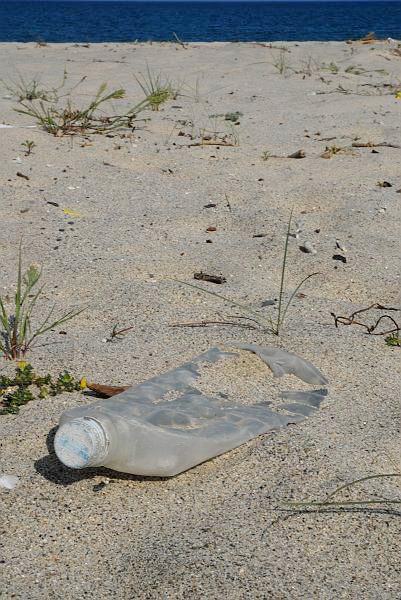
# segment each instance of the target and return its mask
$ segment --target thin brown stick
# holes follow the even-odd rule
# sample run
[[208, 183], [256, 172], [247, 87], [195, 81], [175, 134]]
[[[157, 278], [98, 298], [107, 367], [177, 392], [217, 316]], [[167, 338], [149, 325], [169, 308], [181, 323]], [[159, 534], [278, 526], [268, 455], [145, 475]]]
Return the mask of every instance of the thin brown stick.
[[223, 321], [205, 320], [200, 321], [186, 322], [176, 323], [172, 323], [167, 326], [172, 327], [193, 327], [191, 328], [200, 327], [206, 327], [212, 325], [228, 325], [237, 326], [242, 328], [255, 330], [259, 328], [250, 324], [241, 323], [237, 323], [232, 321]]
[[374, 143], [369, 141], [367, 143], [363, 143], [355, 142], [352, 143], [352, 147], [356, 147], [361, 148], [366, 147], [370, 148], [377, 147], [387, 147], [400, 149], [401, 145], [394, 144], [387, 142]]
[[264, 43], [260, 42], [256, 42], [256, 45], [271, 49], [276, 49], [291, 53], [291, 50], [287, 49], [289, 48], [278, 46], [272, 45], [271, 43], [269, 44]]
[[204, 142], [200, 142], [189, 144], [188, 143], [188, 147], [194, 146], [198, 147], [201, 146], [205, 146], [209, 145], [214, 146], [224, 146], [235, 147], [237, 144], [226, 142], [202, 141]]
[[120, 330], [116, 330], [116, 329], [114, 326], [111, 336], [112, 338], [116, 337], [125, 333], [134, 328], [134, 326], [129, 326], [131, 327], [127, 327]]
[[378, 303], [374, 303], [367, 307], [356, 311], [350, 315], [350, 318], [352, 318], [357, 314], [361, 314], [359, 313], [365, 312], [372, 309], [384, 310], [389, 311], [397, 311], [401, 310], [393, 307], [387, 307]]
[[178, 44], [179, 44], [185, 49], [187, 49], [186, 45], [184, 43], [178, 36], [175, 32], [172, 32]]

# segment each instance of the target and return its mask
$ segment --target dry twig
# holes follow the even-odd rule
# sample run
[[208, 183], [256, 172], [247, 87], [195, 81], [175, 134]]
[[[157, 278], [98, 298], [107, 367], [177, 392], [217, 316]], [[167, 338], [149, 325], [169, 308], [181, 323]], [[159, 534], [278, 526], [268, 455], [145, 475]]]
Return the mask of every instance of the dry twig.
[[[386, 307], [378, 303], [373, 303], [372, 305], [354, 312], [349, 316], [337, 316], [333, 313], [329, 313], [333, 316], [335, 322], [335, 326], [338, 327], [338, 324], [347, 325], [357, 325], [365, 328], [367, 333], [373, 335], [386, 335], [392, 333], [401, 331], [400, 325], [389, 315], [382, 315], [377, 319], [373, 325], [368, 325], [355, 319], [355, 316], [373, 309], [389, 311], [399, 311], [400, 309], [390, 307]], [[375, 332], [376, 329], [383, 319], [388, 319], [394, 324], [394, 328], [385, 331]]]

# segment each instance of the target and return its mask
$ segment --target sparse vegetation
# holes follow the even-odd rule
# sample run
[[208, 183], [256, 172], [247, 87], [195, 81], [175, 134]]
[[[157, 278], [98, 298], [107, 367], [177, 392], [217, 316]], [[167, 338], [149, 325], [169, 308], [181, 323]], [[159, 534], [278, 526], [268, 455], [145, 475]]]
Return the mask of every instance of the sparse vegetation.
[[336, 74], [338, 73], [340, 69], [336, 63], [332, 62], [331, 62], [327, 64], [323, 63], [321, 67], [323, 71], [324, 70], [327, 70], [334, 74]]
[[147, 67], [146, 75], [141, 74], [141, 77], [135, 76], [137, 82], [141, 88], [149, 105], [153, 111], [158, 111], [161, 105], [167, 101], [168, 99], [176, 97], [178, 93], [174, 88], [170, 80], [166, 78], [161, 74], [153, 75], [148, 66]]
[[54, 100], [54, 90], [48, 90], [42, 87], [40, 80], [34, 79], [27, 81], [20, 75], [18, 80], [7, 82], [2, 79], [0, 81], [12, 98], [14, 98], [19, 102], [38, 100], [47, 101]]
[[34, 148], [35, 146], [36, 148], [36, 144], [34, 141], [30, 140], [26, 140], [26, 141], [21, 143], [21, 147], [22, 145], [25, 149], [25, 156], [29, 156], [32, 152]]
[[[179, 282], [217, 297], [234, 306], [238, 307], [246, 314], [251, 315], [248, 317], [236, 317], [239, 319], [247, 319], [256, 323], [261, 329], [274, 335], [278, 336], [284, 323], [287, 313], [296, 295], [305, 282], [312, 277], [321, 274], [316, 272], [305, 277], [297, 286], [286, 303], [283, 301], [286, 293], [285, 286], [285, 277], [287, 262], [289, 239], [293, 237], [291, 233], [292, 215], [292, 210], [290, 216], [288, 223], [285, 241], [283, 257], [281, 268], [281, 274], [278, 303], [277, 312], [277, 316], [274, 320], [271, 316], [267, 321], [257, 312], [250, 307], [239, 302], [235, 301], [220, 294], [191, 283], [180, 281]], [[239, 323], [230, 323], [234, 325]]]
[[301, 67], [295, 73], [311, 76], [322, 68], [320, 64], [316, 59], [311, 56], [310, 56], [306, 59], [301, 60]]
[[50, 375], [40, 376], [36, 375], [31, 365], [22, 361], [17, 364], [15, 376], [13, 378], [4, 376], [0, 376], [0, 414], [15, 414], [19, 412], [20, 407], [35, 399], [35, 394], [32, 389], [37, 391], [37, 398], [43, 398], [50, 396], [55, 396], [60, 393], [77, 391], [81, 391], [81, 384], [77, 381], [66, 371], [59, 374], [58, 378], [54, 381]]
[[224, 117], [225, 121], [230, 121], [234, 123], [238, 122], [241, 116], [243, 116], [243, 113], [239, 111], [234, 111], [236, 112], [230, 112], [222, 114], [215, 114], [208, 116], [211, 118], [219, 118]]
[[71, 310], [56, 320], [51, 320], [54, 310], [54, 306], [37, 328], [33, 330], [31, 320], [36, 304], [42, 293], [44, 286], [34, 291], [43, 273], [32, 264], [23, 275], [22, 268], [22, 249], [20, 244], [18, 263], [16, 291], [14, 299], [14, 313], [7, 312], [6, 300], [0, 297], [0, 321], [2, 328], [0, 335], [0, 348], [6, 359], [17, 359], [23, 356], [36, 345], [38, 337], [78, 315], [85, 309]]
[[273, 61], [271, 64], [276, 68], [280, 75], [285, 76], [289, 70], [293, 70], [290, 66], [288, 59], [284, 50], [281, 50], [278, 55], [274, 57]]
[[387, 76], [390, 74], [384, 69], [375, 69], [369, 70], [359, 66], [352, 65], [346, 68], [345, 69], [345, 73], [356, 75], [363, 75], [367, 73], [376, 73]]
[[398, 330], [398, 332], [390, 334], [385, 338], [385, 342], [387, 346], [394, 347], [401, 347], [401, 340], [400, 333]]
[[90, 133], [101, 133], [123, 127], [132, 127], [132, 124], [138, 113], [149, 105], [148, 99], [143, 100], [123, 115], [104, 116], [99, 112], [99, 108], [106, 103], [123, 98], [126, 90], [120, 89], [107, 92], [107, 84], [103, 83], [99, 88], [93, 99], [86, 107], [80, 108], [69, 99], [65, 107], [59, 107], [57, 102], [48, 105], [41, 101], [37, 104], [20, 102], [20, 107], [16, 108], [16, 112], [32, 117], [44, 130], [57, 136]]
[[45, 88], [39, 79], [35, 78], [26, 81], [20, 74], [17, 81], [11, 80], [7, 82], [1, 78], [0, 81], [11, 96], [20, 103], [25, 102], [32, 102], [35, 100], [40, 100], [44, 102], [58, 102], [60, 98], [70, 95], [86, 78], [84, 75], [75, 85], [68, 89], [63, 94], [62, 92], [65, 87], [68, 80], [68, 73], [64, 68], [62, 80], [59, 86], [51, 88]]
[[[31, 117], [41, 127], [46, 131], [57, 136], [94, 133], [102, 133], [121, 128], [131, 128], [138, 113], [149, 107], [153, 110], [158, 110], [161, 104], [171, 98], [177, 93], [169, 82], [160, 76], [153, 76], [148, 68], [147, 76], [137, 80], [146, 97], [123, 114], [104, 115], [103, 109], [111, 102], [125, 98], [125, 90], [121, 88], [108, 91], [106, 82], [101, 85], [90, 102], [83, 106], [72, 99], [71, 94], [87, 77], [82, 77], [78, 83], [64, 93], [61, 93], [67, 81], [68, 73], [64, 70], [62, 83], [57, 88], [45, 89], [37, 78], [26, 82], [21, 76], [19, 81], [9, 83], [1, 81], [12, 96], [17, 99], [18, 105], [14, 110], [19, 113]], [[61, 98], [68, 98], [64, 103], [60, 105]]]

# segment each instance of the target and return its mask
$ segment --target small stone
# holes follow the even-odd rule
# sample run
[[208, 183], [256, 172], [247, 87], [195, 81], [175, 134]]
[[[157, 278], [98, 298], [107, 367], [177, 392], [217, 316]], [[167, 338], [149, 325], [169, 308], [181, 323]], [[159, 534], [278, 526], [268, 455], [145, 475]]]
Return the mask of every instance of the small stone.
[[348, 262], [347, 261], [346, 257], [338, 254], [336, 254], [332, 256], [333, 260], [335, 260], [343, 262], [344, 264]]
[[306, 241], [300, 246], [300, 250], [305, 253], [316, 254], [317, 252], [312, 243], [308, 241]]
[[14, 489], [19, 483], [20, 478], [17, 476], [4, 474], [0, 476], [0, 488], [4, 488], [10, 490]]
[[339, 240], [336, 240], [336, 248], [345, 253], [346, 253], [346, 249], [341, 243]]

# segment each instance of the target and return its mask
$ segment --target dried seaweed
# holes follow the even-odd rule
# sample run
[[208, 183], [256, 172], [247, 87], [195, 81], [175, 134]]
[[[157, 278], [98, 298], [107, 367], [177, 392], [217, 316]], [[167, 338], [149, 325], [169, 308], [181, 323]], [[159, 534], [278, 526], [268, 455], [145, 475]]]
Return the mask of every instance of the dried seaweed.
[[[333, 313], [330, 313], [334, 318], [336, 329], [338, 324], [347, 325], [357, 325], [365, 329], [367, 334], [376, 335], [388, 335], [388, 334], [401, 331], [401, 327], [390, 314], [381, 315], [374, 323], [369, 325], [361, 322], [356, 319], [356, 316], [371, 310], [400, 311], [401, 309], [384, 306], [378, 303], [374, 303], [367, 307], [354, 312], [349, 316], [337, 316]], [[379, 324], [385, 320], [390, 321], [394, 326], [393, 328], [383, 331], [377, 331]]]

